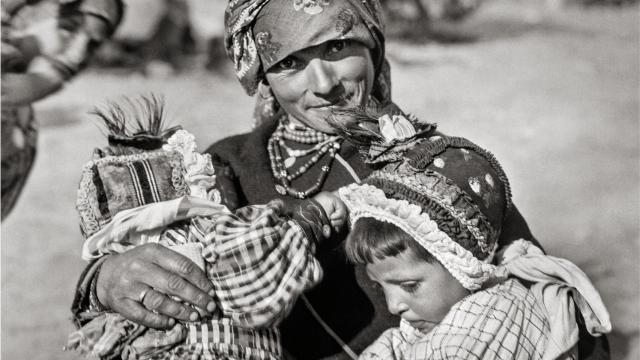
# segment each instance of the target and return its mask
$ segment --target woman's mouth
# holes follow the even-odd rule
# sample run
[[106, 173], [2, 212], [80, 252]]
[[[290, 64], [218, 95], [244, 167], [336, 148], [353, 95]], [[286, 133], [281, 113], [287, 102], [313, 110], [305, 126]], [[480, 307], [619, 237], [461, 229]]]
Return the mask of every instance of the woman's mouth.
[[317, 105], [310, 106], [310, 108], [319, 109], [340, 109], [352, 106], [354, 105], [351, 102], [353, 98], [352, 94], [346, 96], [342, 96], [338, 98], [333, 101], [320, 104], [315, 104]]

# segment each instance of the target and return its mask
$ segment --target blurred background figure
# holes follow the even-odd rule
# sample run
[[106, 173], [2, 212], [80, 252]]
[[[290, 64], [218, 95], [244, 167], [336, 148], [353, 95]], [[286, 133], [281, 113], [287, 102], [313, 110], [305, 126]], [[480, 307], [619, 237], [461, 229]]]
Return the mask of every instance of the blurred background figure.
[[118, 0], [69, 0], [60, 2], [33, 0], [3, 0], [1, 5], [2, 13], [2, 116], [1, 121], [2, 147], [1, 214], [2, 220], [10, 213], [24, 185], [33, 164], [37, 145], [37, 128], [31, 104], [59, 90], [63, 84], [77, 74], [87, 63], [88, 58], [98, 45], [111, 35], [119, 23], [123, 12], [122, 3]]
[[434, 20], [454, 22], [460, 21], [471, 15], [480, 7], [482, 0], [382, 0], [381, 2], [386, 19], [387, 31], [388, 35], [393, 37], [416, 41], [436, 40], [439, 38], [434, 33], [431, 25]]
[[226, 65], [226, 56], [224, 51], [223, 38], [224, 28], [223, 19], [226, 1], [196, 0], [130, 0], [126, 1], [127, 11], [122, 24], [111, 40], [99, 52], [96, 57], [96, 64], [107, 67], [127, 67], [152, 76], [163, 76], [192, 67], [195, 59], [195, 63], [213, 71], [219, 71], [222, 65]]

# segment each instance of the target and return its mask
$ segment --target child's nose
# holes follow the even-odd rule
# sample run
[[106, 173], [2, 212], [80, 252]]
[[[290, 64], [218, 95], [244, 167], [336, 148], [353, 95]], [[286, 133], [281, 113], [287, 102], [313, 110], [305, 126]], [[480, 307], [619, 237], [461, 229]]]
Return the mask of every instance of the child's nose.
[[393, 315], [399, 316], [403, 313], [408, 310], [408, 305], [403, 301], [402, 297], [396, 294], [387, 294], [386, 298], [388, 310]]

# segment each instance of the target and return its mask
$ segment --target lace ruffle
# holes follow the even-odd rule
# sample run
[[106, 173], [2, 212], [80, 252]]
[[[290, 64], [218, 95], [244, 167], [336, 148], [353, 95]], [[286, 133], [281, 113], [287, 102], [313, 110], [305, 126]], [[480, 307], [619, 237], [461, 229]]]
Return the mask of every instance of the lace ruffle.
[[[393, 172], [384, 170], [373, 172], [367, 181], [388, 193], [401, 192], [403, 197], [425, 206], [434, 203], [457, 221], [461, 226], [457, 229], [453, 229], [457, 239], [461, 240], [472, 237], [469, 242], [461, 243], [463, 247], [472, 252], [474, 256], [483, 259], [492, 257], [499, 233], [494, 229], [489, 221], [466, 193], [450, 180], [438, 173], [428, 170], [408, 176], [403, 171]], [[436, 207], [435, 213], [441, 212]]]
[[[177, 152], [182, 155], [183, 163], [184, 167], [180, 169], [181, 173], [173, 177], [174, 187], [186, 190], [182, 188], [188, 188], [185, 193], [191, 195], [213, 201], [219, 203], [221, 199], [219, 191], [214, 188], [216, 181], [215, 172], [210, 154], [202, 154], [196, 151], [197, 147], [194, 135], [185, 130], [179, 130], [171, 136], [163, 147], [163, 150], [171, 152]], [[179, 167], [173, 167], [176, 171]], [[180, 181], [181, 177], [184, 185]]]
[[435, 221], [431, 219], [429, 215], [423, 212], [421, 207], [404, 200], [388, 199], [384, 192], [372, 185], [366, 184], [360, 185], [352, 184], [339, 190], [339, 195], [350, 210], [350, 221], [353, 225], [359, 218], [368, 217], [394, 224], [410, 235], [442, 263], [455, 278], [466, 288], [473, 291], [479, 289], [491, 276], [494, 271], [494, 266], [478, 259], [468, 250], [454, 241], [444, 232], [439, 229]]

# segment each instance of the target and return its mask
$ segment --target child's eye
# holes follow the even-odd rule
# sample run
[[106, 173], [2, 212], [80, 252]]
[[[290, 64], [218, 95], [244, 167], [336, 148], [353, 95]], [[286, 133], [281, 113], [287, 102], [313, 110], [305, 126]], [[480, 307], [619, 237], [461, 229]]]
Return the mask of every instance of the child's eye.
[[420, 283], [415, 281], [411, 281], [409, 282], [405, 282], [401, 284], [400, 285], [403, 290], [409, 293], [414, 293], [418, 288], [420, 284], [418, 284]]
[[335, 41], [331, 41], [331, 42], [328, 49], [330, 53], [337, 53], [343, 50], [346, 46], [347, 41], [345, 40], [333, 40]]

